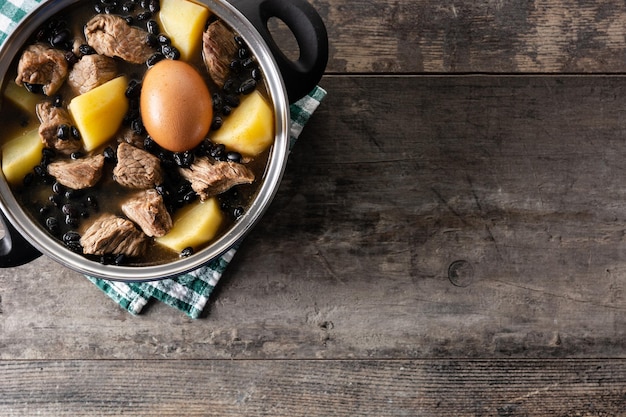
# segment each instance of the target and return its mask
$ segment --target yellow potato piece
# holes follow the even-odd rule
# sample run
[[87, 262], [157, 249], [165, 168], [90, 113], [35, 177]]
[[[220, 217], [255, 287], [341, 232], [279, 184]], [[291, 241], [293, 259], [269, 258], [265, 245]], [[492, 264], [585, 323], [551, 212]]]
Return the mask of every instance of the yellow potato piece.
[[257, 155], [269, 147], [274, 142], [274, 116], [269, 104], [265, 99], [258, 91], [254, 91], [251, 95], [245, 96], [238, 107], [234, 109], [230, 115], [226, 117], [221, 128], [211, 134], [211, 140], [215, 143], [224, 144], [228, 149], [236, 151], [244, 155], [251, 156]]
[[4, 93], [4, 97], [13, 103], [15, 106], [28, 113], [34, 115], [36, 114], [36, 105], [41, 101], [41, 97], [36, 94], [29, 92], [26, 88], [19, 86], [14, 82], [8, 80]]
[[191, 1], [181, 0], [161, 0], [160, 12], [159, 14], [163, 31], [169, 36], [173, 45], [180, 51], [182, 60], [188, 61], [198, 54], [203, 32], [209, 15], [209, 10], [204, 6]]
[[94, 150], [103, 144], [115, 134], [119, 128], [128, 109], [128, 100], [125, 95], [128, 83], [126, 76], [120, 76], [87, 92], [72, 99], [68, 107], [71, 115], [82, 137], [84, 147], [87, 152]]
[[42, 152], [44, 145], [39, 136], [38, 127], [18, 137], [11, 139], [2, 146], [2, 170], [8, 182], [13, 185], [20, 185], [27, 174], [37, 165], [41, 162], [42, 156]]
[[161, 237], [155, 238], [157, 242], [175, 251], [179, 252], [188, 247], [196, 249], [200, 246], [210, 241], [215, 237], [221, 226], [224, 216], [220, 208], [219, 203], [216, 198], [211, 198], [203, 202], [199, 201], [189, 205], [178, 211], [174, 216], [172, 229], [165, 235]]

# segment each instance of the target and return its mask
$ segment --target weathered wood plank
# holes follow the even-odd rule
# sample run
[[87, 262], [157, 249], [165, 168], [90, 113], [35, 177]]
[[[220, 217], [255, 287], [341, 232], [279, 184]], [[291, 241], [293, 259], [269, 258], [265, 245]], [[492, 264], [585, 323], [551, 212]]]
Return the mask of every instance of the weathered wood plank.
[[[330, 94], [294, 149], [281, 189], [267, 215], [242, 246], [215, 295], [206, 320], [193, 322], [169, 307], [154, 306], [138, 319], [126, 314], [84, 279], [44, 258], [20, 269], [0, 271], [0, 355], [3, 359], [124, 358], [295, 358], [598, 357], [623, 357], [626, 344], [626, 245], [624, 241], [626, 172], [622, 156], [625, 152], [626, 77], [354, 77], [325, 78]], [[462, 266], [449, 272], [451, 264]]]
[[100, 415], [169, 416], [351, 416], [527, 416], [543, 415], [558, 416], [600, 415], [623, 416], [626, 408], [626, 363], [614, 360], [594, 361], [462, 361], [456, 360], [420, 361], [122, 361], [0, 362], [0, 413], [5, 417], [31, 415], [54, 416]]
[[[610, 0], [597, 2], [592, 0], [454, 1], [435, 2], [431, 1], [311, 0], [326, 22], [331, 42], [331, 57], [328, 70], [334, 73], [356, 72], [377, 73], [450, 72], [543, 73], [572, 72], [576, 73], [609, 72], [625, 72], [626, 66], [623, 56], [626, 52], [626, 6], [622, 1]], [[279, 40], [284, 32], [276, 30]]]

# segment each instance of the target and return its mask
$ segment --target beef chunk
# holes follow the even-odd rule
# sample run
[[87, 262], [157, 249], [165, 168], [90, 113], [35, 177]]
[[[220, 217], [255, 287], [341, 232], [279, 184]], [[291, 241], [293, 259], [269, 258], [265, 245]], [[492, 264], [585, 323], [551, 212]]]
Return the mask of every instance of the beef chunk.
[[140, 193], [123, 203], [121, 207], [122, 211], [127, 217], [138, 225], [146, 235], [159, 237], [165, 235], [172, 227], [172, 220], [170, 215], [165, 206], [162, 196], [155, 189], [150, 189]]
[[208, 26], [207, 30], [203, 34], [203, 58], [208, 71], [214, 82], [221, 88], [228, 77], [230, 70], [230, 64], [239, 48], [234, 38], [234, 33], [220, 20], [216, 20]]
[[131, 257], [141, 256], [145, 252], [148, 242], [146, 237], [142, 232], [137, 229], [131, 221], [111, 214], [107, 214], [97, 219], [83, 234], [79, 242], [83, 248], [83, 253], [94, 255], [125, 255]]
[[207, 157], [200, 157], [195, 159], [194, 163], [188, 168], [179, 168], [181, 175], [187, 180], [191, 182], [192, 189], [198, 194], [203, 201], [212, 196], [220, 194], [237, 185], [244, 184], [248, 184], [254, 181], [254, 174], [245, 165], [233, 162], [219, 161], [214, 160]]
[[83, 189], [92, 187], [101, 179], [105, 159], [102, 154], [99, 154], [75, 160], [61, 160], [52, 162], [48, 166], [48, 170], [49, 174], [55, 177], [57, 181], [63, 185], [72, 189]]
[[63, 84], [68, 74], [68, 67], [64, 52], [50, 47], [43, 44], [38, 43], [31, 45], [25, 49], [21, 56], [18, 64], [17, 75], [15, 82], [19, 85], [23, 85], [25, 83], [42, 86], [44, 94], [50, 96], [56, 93]]
[[74, 137], [71, 133], [71, 119], [69, 113], [63, 108], [54, 106], [51, 102], [46, 101], [36, 105], [36, 111], [40, 121], [39, 134], [42, 141], [46, 147], [55, 149], [61, 153], [68, 155], [82, 148], [81, 139]]
[[117, 57], [134, 64], [143, 64], [155, 51], [147, 44], [148, 32], [130, 25], [121, 16], [102, 14], [98, 14], [91, 19], [85, 26], [85, 36], [88, 44], [99, 54], [113, 58]]
[[68, 83], [76, 94], [81, 94], [86, 93], [92, 89], [109, 81], [116, 77], [117, 73], [117, 66], [114, 59], [103, 55], [92, 54], [83, 56], [73, 67], [68, 76]]
[[113, 171], [114, 179], [121, 185], [129, 188], [142, 189], [154, 188], [157, 185], [161, 184], [163, 180], [163, 174], [159, 159], [155, 156], [143, 150], [123, 142], [119, 144], [117, 151], [117, 164]]

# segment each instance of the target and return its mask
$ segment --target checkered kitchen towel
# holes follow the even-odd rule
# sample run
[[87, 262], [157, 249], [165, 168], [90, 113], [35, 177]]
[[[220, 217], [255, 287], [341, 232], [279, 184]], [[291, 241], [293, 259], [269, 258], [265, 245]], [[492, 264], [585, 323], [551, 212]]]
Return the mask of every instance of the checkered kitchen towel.
[[[123, 308], [134, 314], [139, 314], [150, 299], [156, 299], [182, 311], [192, 318], [199, 318], [214, 288], [235, 254], [237, 248], [232, 248], [218, 259], [203, 266], [189, 273], [170, 279], [137, 283], [126, 283], [86, 277]], [[320, 87], [316, 87], [311, 93], [291, 106], [291, 118], [290, 145], [293, 146], [308, 120], [327, 93]], [[42, 1], [32, 0], [0, 0], [0, 44], [4, 41], [22, 18], [31, 10]]]

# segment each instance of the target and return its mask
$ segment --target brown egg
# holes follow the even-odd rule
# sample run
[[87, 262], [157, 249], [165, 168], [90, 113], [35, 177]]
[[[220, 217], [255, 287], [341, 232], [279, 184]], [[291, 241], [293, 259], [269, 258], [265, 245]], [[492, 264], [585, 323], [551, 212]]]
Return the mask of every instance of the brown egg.
[[211, 94], [204, 80], [195, 68], [186, 62], [166, 59], [159, 62], [147, 71], [143, 81], [140, 100], [140, 110], [143, 123], [149, 135], [162, 147], [173, 152], [181, 152], [190, 150], [199, 145], [206, 136], [212, 123], [213, 113]]

